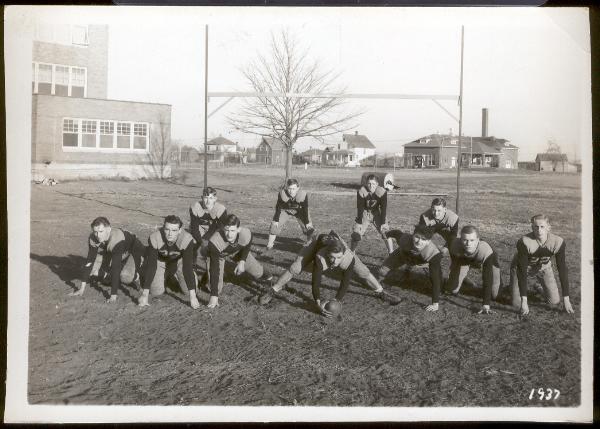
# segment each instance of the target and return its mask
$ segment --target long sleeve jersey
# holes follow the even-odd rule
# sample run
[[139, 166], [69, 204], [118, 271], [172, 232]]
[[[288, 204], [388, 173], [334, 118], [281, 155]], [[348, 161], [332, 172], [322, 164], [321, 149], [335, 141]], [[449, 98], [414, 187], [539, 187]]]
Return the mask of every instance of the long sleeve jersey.
[[434, 244], [430, 242], [421, 250], [416, 249], [413, 242], [413, 238], [412, 234], [404, 233], [397, 240], [398, 247], [393, 253], [399, 253], [401, 261], [409, 265], [421, 265], [427, 263], [429, 267], [429, 273], [432, 286], [432, 301], [434, 304], [439, 302], [442, 278], [442, 270], [441, 265], [442, 255]]
[[327, 239], [330, 238], [340, 239], [338, 235], [333, 231], [329, 234], [320, 234], [317, 238], [317, 245], [312, 255], [308, 259], [313, 259], [312, 284], [312, 294], [315, 301], [320, 299], [320, 287], [322, 279], [322, 273], [330, 269], [336, 269], [342, 272], [340, 285], [336, 294], [336, 299], [341, 300], [344, 296], [349, 286], [352, 275], [355, 262], [357, 256], [346, 247], [339, 265], [336, 267], [329, 266], [326, 254]]
[[293, 199], [287, 192], [288, 191], [284, 189], [279, 192], [274, 216], [272, 221], [279, 222], [280, 217], [282, 210], [287, 212], [289, 214], [298, 218], [305, 224], [309, 223], [308, 196], [304, 190], [299, 190]]
[[555, 256], [563, 297], [569, 297], [569, 282], [565, 256], [566, 246], [565, 241], [560, 237], [549, 232], [546, 242], [541, 245], [531, 232], [521, 238], [517, 243], [517, 275], [519, 286], [521, 296], [527, 296], [528, 284], [528, 278], [527, 273], [528, 267], [542, 268], [545, 265], [549, 264], [552, 256]]
[[122, 263], [130, 254], [134, 255], [136, 270], [139, 270], [139, 262], [143, 251], [143, 247], [132, 233], [118, 228], [111, 228], [110, 234], [108, 240], [103, 242], [98, 241], [94, 234], [90, 234], [88, 241], [88, 253], [82, 276], [83, 281], [89, 282], [91, 272], [95, 260], [98, 255], [102, 255], [102, 263], [99, 272], [107, 273], [110, 268], [111, 290], [111, 295], [117, 294], [120, 283], [120, 274], [122, 267]]
[[149, 289], [153, 281], [156, 274], [158, 260], [165, 263], [167, 270], [176, 269], [176, 264], [182, 259], [182, 269], [186, 285], [189, 290], [194, 290], [196, 286], [193, 270], [194, 254], [194, 240], [191, 234], [182, 229], [175, 243], [169, 244], [165, 238], [163, 228], [149, 235], [148, 246], [146, 253], [143, 289]]
[[208, 249], [210, 261], [210, 279], [211, 295], [218, 296], [218, 290], [221, 266], [221, 260], [228, 257], [233, 258], [238, 261], [245, 261], [250, 253], [252, 241], [252, 232], [247, 228], [241, 227], [235, 241], [231, 243], [226, 240], [224, 234], [221, 230], [217, 230], [209, 239]]
[[386, 220], [387, 200], [387, 191], [382, 187], [378, 186], [373, 193], [368, 192], [367, 188], [362, 185], [357, 194], [357, 217], [356, 219], [357, 223], [362, 223], [362, 217], [365, 210], [370, 212], [374, 215], [379, 215], [384, 224]]
[[420, 215], [419, 224], [433, 228], [434, 232], [438, 233], [446, 242], [446, 246], [449, 246], [453, 239], [457, 237], [459, 225], [459, 217], [451, 210], [447, 209], [444, 217], [440, 220], [435, 219], [431, 209], [431, 208]]
[[227, 215], [227, 211], [225, 207], [218, 202], [215, 202], [214, 206], [209, 210], [205, 208], [202, 202], [198, 201], [193, 204], [189, 209], [190, 217], [190, 232], [198, 245], [202, 242], [203, 237], [209, 238], [220, 226], [222, 221]]
[[499, 262], [497, 254], [487, 242], [480, 240], [476, 250], [471, 254], [467, 254], [461, 241], [457, 239], [451, 243], [449, 251], [451, 259], [451, 263], [449, 285], [452, 290], [457, 289], [459, 277], [458, 274], [461, 266], [467, 266], [482, 270], [483, 290], [483, 305], [489, 305], [491, 300], [493, 281], [493, 266], [499, 268]]

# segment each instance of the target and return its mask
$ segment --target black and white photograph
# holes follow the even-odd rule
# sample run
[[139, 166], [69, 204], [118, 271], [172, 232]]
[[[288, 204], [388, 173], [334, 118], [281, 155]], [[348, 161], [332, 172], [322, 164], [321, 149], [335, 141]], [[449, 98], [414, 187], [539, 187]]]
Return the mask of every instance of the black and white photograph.
[[592, 133], [590, 28], [588, 8], [411, 8], [7, 6], [4, 11], [8, 233], [8, 312], [6, 422], [215, 422], [535, 421], [591, 422], [593, 370]]

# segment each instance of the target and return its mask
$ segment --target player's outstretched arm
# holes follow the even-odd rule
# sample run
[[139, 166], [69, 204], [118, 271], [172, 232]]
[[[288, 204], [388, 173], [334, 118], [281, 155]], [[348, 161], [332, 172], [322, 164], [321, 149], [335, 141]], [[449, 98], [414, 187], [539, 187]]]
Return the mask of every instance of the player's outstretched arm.
[[144, 281], [142, 293], [138, 299], [138, 305], [142, 307], [149, 305], [149, 293], [150, 287], [154, 279], [156, 272], [157, 268], [158, 254], [158, 250], [151, 245], [150, 240], [146, 252], [144, 266], [145, 264]]
[[90, 279], [90, 275], [93, 268], [94, 263], [96, 259], [98, 250], [97, 247], [91, 246], [88, 242], [88, 252], [84, 266], [81, 275], [82, 280], [79, 288], [75, 291], [70, 292], [68, 295], [71, 296], [79, 296], [83, 295], [86, 286]]
[[569, 284], [568, 271], [566, 263], [566, 245], [564, 241], [563, 242], [555, 256], [562, 291], [564, 308], [567, 313], [574, 313], [574, 310], [570, 302], [569, 293]]
[[194, 253], [194, 241], [190, 241], [183, 253], [182, 260], [182, 266], [184, 278], [188, 291], [190, 302], [190, 306], [194, 309], [198, 309], [200, 306], [196, 294], [196, 278], [193, 271]]
[[68, 295], [71, 296], [82, 296], [85, 290], [87, 283], [88, 282], [83, 281], [82, 280], [78, 289], [69, 293]]
[[441, 289], [442, 275], [441, 263], [442, 255], [438, 252], [429, 262], [430, 279], [432, 284], [432, 304], [426, 307], [425, 310], [429, 312], [435, 311], [439, 311], [439, 301]]

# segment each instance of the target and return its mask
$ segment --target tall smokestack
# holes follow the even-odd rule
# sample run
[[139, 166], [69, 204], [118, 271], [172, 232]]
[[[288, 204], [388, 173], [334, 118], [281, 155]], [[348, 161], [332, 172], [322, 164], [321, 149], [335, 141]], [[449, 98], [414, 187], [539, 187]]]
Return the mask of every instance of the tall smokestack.
[[482, 111], [482, 137], [487, 137], [488, 135], [488, 110], [487, 108], [483, 108]]

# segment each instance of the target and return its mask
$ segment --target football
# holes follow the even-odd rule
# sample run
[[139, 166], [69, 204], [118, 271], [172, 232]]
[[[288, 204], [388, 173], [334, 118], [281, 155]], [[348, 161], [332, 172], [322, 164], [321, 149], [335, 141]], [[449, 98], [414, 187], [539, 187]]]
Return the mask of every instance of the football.
[[324, 308], [335, 316], [339, 315], [340, 314], [342, 309], [342, 305], [340, 301], [334, 299], [330, 301], [329, 301], [325, 304]]

